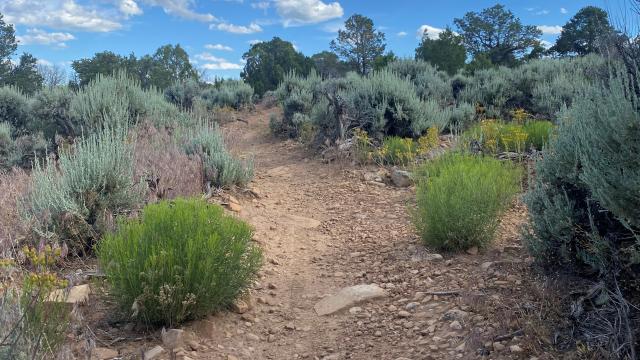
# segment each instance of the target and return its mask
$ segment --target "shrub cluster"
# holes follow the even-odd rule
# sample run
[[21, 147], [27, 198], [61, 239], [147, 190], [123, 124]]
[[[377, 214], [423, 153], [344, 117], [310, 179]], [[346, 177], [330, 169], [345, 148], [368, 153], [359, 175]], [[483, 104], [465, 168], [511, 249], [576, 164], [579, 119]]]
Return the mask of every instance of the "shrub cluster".
[[435, 161], [427, 163], [417, 171], [417, 208], [413, 216], [414, 223], [426, 245], [443, 250], [463, 250], [474, 246], [481, 247], [485, 246], [493, 239], [498, 223], [498, 217], [509, 205], [514, 196], [520, 189], [521, 169], [508, 162], [502, 162], [493, 158], [456, 153], [440, 157]]
[[49, 240], [66, 243], [73, 252], [88, 252], [108, 227], [112, 216], [134, 209], [142, 202], [145, 186], [134, 179], [134, 145], [129, 137], [126, 128], [105, 128], [78, 141], [73, 148], [60, 152], [58, 162], [49, 157], [43, 162], [35, 162], [31, 178], [31, 188], [23, 204], [24, 214], [28, 221], [34, 224], [37, 232]]
[[526, 234], [530, 250], [539, 264], [552, 271], [569, 271], [601, 284], [598, 300], [591, 307], [583, 308], [581, 303], [576, 304], [582, 311], [574, 315], [578, 330], [577, 337], [589, 347], [601, 349], [618, 358], [631, 358], [638, 334], [638, 325], [633, 323], [640, 301], [640, 246], [638, 240], [640, 228], [640, 148], [638, 141], [640, 137], [640, 120], [637, 76], [627, 81], [628, 70], [621, 70], [612, 65], [611, 75], [601, 82], [582, 89], [571, 107], [562, 112], [561, 122], [545, 156], [536, 164], [536, 176], [525, 198], [530, 213], [530, 225]]
[[211, 185], [218, 187], [228, 187], [233, 185], [244, 186], [253, 178], [253, 163], [251, 160], [243, 161], [233, 157], [227, 150], [225, 145], [224, 138], [217, 125], [203, 124], [192, 129], [188, 129], [184, 135], [184, 148], [187, 154], [192, 155], [197, 155], [202, 159], [204, 180]]
[[522, 153], [531, 149], [542, 150], [549, 140], [554, 130], [554, 126], [550, 121], [532, 120], [524, 124], [506, 123], [492, 119], [484, 120], [465, 131], [462, 135], [463, 141], [466, 146], [479, 146], [479, 150], [489, 154], [494, 154], [505, 151]]
[[261, 254], [258, 248], [251, 243], [252, 229], [245, 223], [231, 216], [225, 216], [221, 207], [207, 204], [201, 200], [190, 200], [179, 199], [169, 202], [165, 201], [146, 206], [140, 218], [122, 223], [116, 232], [105, 237], [98, 247], [98, 257], [112, 287], [114, 297], [126, 312], [133, 310], [134, 315], [139, 321], [166, 325], [172, 327], [186, 320], [197, 318], [226, 307], [247, 288], [254, 277], [261, 261]]
[[[276, 92], [284, 110], [283, 118], [272, 122], [273, 132], [295, 138], [313, 138], [316, 145], [345, 140], [357, 128], [364, 130], [374, 139], [381, 140], [386, 136], [419, 137], [432, 125], [441, 131], [458, 133], [472, 127], [477, 119], [500, 119], [521, 124], [526, 120], [548, 119], [553, 123], [557, 122], [559, 111], [573, 103], [582, 89], [598, 80], [607, 73], [607, 61], [597, 54], [574, 59], [549, 59], [529, 61], [515, 68], [500, 67], [476, 71], [473, 75], [458, 74], [451, 76], [420, 60], [397, 60], [381, 70], [373, 72], [364, 77], [351, 73], [342, 78], [323, 79], [313, 71], [308, 77], [301, 77], [294, 74], [287, 75]], [[531, 132], [531, 143], [540, 148], [545, 140], [545, 125], [532, 123], [536, 128], [527, 127], [526, 131]], [[522, 114], [531, 114], [523, 120]]]
[[252, 87], [241, 80], [228, 80], [218, 81], [213, 84], [200, 84], [194, 80], [188, 80], [183, 82], [174, 84], [166, 89], [164, 93], [166, 100], [185, 110], [193, 110], [199, 107], [203, 107], [210, 111], [219, 108], [229, 107], [238, 110], [252, 106], [254, 92]]

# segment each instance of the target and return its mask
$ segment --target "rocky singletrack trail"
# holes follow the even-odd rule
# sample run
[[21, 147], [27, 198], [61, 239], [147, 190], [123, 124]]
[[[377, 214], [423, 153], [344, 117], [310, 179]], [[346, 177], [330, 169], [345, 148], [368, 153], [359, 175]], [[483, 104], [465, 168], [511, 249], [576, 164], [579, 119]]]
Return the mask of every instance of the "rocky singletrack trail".
[[[189, 346], [179, 354], [193, 359], [393, 359], [528, 358], [525, 346], [519, 343], [519, 324], [510, 315], [511, 306], [507, 299], [518, 297], [523, 287], [524, 252], [519, 243], [517, 226], [524, 218], [524, 209], [517, 205], [502, 223], [499, 237], [492, 247], [478, 254], [438, 254], [431, 252], [422, 245], [410, 222], [410, 211], [415, 193], [412, 188], [396, 188], [371, 179], [377, 169], [356, 167], [344, 162], [324, 163], [296, 143], [273, 138], [268, 127], [269, 112], [278, 110], [259, 108], [243, 118], [246, 122], [233, 122], [223, 127], [237, 155], [254, 155], [256, 175], [251, 185], [258, 197], [238, 194], [233, 210], [255, 227], [255, 239], [264, 250], [264, 262], [259, 279], [249, 298], [232, 312], [224, 312], [185, 326]], [[385, 290], [386, 296], [368, 300], [329, 315], [319, 316], [313, 307], [321, 300], [351, 285], [374, 284]], [[494, 343], [493, 338], [503, 335], [505, 340]]]

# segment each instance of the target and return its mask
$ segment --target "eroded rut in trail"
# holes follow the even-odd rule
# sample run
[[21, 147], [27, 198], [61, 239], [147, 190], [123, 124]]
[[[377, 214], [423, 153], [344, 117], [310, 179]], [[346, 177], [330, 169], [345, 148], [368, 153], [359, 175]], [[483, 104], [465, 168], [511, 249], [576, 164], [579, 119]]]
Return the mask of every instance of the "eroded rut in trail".
[[[255, 156], [256, 177], [251, 185], [260, 197], [239, 197], [241, 209], [238, 215], [256, 227], [255, 239], [264, 250], [265, 259], [258, 284], [251, 290], [250, 310], [218, 314], [185, 327], [193, 340], [183, 355], [195, 359], [429, 359], [474, 358], [491, 353], [491, 358], [520, 358], [523, 350], [517, 337], [493, 345], [491, 338], [518, 328], [507, 315], [494, 316], [501, 304], [521, 290], [522, 257], [515, 230], [523, 211], [517, 206], [503, 223], [500, 238], [492, 248], [482, 254], [440, 255], [431, 253], [421, 245], [411, 226], [408, 211], [415, 192], [411, 189], [400, 189], [362, 179], [364, 173], [374, 171], [340, 163], [325, 164], [308, 153], [300, 145], [271, 138], [268, 128], [269, 110], [259, 109], [247, 118], [247, 123], [237, 122], [226, 126], [238, 154]], [[356, 284], [375, 284], [385, 289], [387, 296], [365, 302], [328, 316], [317, 316], [313, 306], [324, 297]]]

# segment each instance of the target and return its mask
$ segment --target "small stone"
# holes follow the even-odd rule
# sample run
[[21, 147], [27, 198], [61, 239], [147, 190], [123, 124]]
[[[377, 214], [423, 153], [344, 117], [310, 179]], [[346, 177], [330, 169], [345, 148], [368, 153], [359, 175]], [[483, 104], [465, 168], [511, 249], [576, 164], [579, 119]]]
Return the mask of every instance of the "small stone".
[[449, 325], [449, 327], [453, 330], [457, 330], [455, 331], [462, 330], [463, 327], [462, 326], [458, 320], [453, 320]]
[[419, 303], [417, 302], [410, 302], [404, 306], [407, 311], [411, 311], [416, 309], [419, 305]]
[[269, 334], [268, 338], [267, 339], [268, 342], [274, 342], [276, 339], [274, 334]]
[[382, 332], [381, 331], [377, 331], [373, 334], [377, 337], [378, 337], [382, 336]]
[[511, 345], [509, 348], [511, 352], [515, 353], [519, 353], [524, 351], [523, 350], [520, 346], [516, 345]]
[[165, 350], [160, 346], [159, 345], [145, 352], [143, 356], [144, 360], [152, 360], [157, 358], [164, 353]]
[[481, 269], [486, 271], [488, 269], [495, 263], [489, 261], [487, 262], [483, 262], [480, 266]]
[[493, 349], [496, 351], [501, 351], [505, 349], [505, 345], [499, 342], [494, 342], [493, 345]]
[[465, 253], [472, 255], [477, 255], [478, 253], [478, 248], [477, 246], [473, 246], [465, 251], [467, 252]]
[[232, 305], [232, 309], [235, 313], [239, 314], [243, 314], [247, 312], [249, 310], [249, 306], [247, 302], [243, 300], [239, 299], [237, 299]]
[[295, 325], [292, 323], [288, 323], [283, 327], [287, 330], [295, 330]]
[[402, 170], [397, 169], [393, 169], [391, 173], [391, 179], [393, 183], [396, 187], [408, 187], [412, 184], [412, 180], [411, 175], [409, 172]]
[[239, 360], [236, 356], [232, 355], [228, 354], [230, 355], [227, 355], [227, 360]]
[[337, 294], [330, 296], [324, 298], [314, 305], [314, 309], [319, 316], [329, 315], [367, 300], [384, 297], [388, 294], [383, 289], [376, 285], [372, 284], [364, 284], [362, 285], [357, 285], [341, 289]]
[[118, 353], [116, 350], [100, 347], [98, 347], [93, 349], [91, 355], [91, 359], [100, 360], [107, 360], [112, 359], [116, 357], [118, 357]]
[[50, 302], [66, 303], [72, 305], [79, 305], [86, 304], [88, 301], [90, 293], [90, 288], [88, 284], [84, 284], [82, 285], [74, 286], [67, 292], [66, 290], [60, 289], [54, 291], [49, 295], [47, 300]]
[[259, 341], [260, 339], [261, 338], [257, 335], [252, 333], [248, 333], [247, 336], [248, 339], [252, 341]]
[[269, 288], [267, 289], [271, 289], [273, 290], [277, 289], [276, 285], [272, 283], [268, 283], [267, 287]]
[[173, 329], [165, 330], [163, 327], [162, 331], [161, 336], [164, 347], [171, 349], [175, 349], [181, 347], [183, 344], [183, 338], [184, 330], [178, 329]]
[[407, 311], [402, 310], [398, 312], [398, 316], [405, 318], [412, 316], [410, 315], [412, 314]]
[[228, 209], [234, 212], [238, 212], [238, 213], [242, 211], [242, 206], [236, 203], [231, 202], [227, 204]]
[[357, 314], [362, 312], [363, 309], [361, 307], [355, 306], [357, 307], [352, 307], [349, 309], [349, 313], [353, 315]]

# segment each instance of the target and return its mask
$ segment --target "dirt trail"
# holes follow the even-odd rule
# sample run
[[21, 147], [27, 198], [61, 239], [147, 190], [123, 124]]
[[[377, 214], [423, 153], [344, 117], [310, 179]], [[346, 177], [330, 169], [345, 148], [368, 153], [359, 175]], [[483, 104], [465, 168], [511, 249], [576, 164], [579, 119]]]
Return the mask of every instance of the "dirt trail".
[[[252, 291], [252, 308], [243, 314], [228, 312], [189, 325], [186, 329], [196, 334], [194, 350], [186, 353], [189, 358], [212, 359], [439, 359], [479, 357], [478, 349], [494, 335], [507, 332], [515, 326], [507, 319], [486, 319], [478, 297], [501, 300], [501, 294], [516, 292], [522, 283], [510, 268], [521, 263], [519, 246], [510, 244], [515, 241], [514, 226], [508, 226], [493, 250], [477, 255], [436, 256], [425, 249], [412, 229], [407, 209], [414, 195], [413, 189], [401, 189], [363, 180], [363, 173], [377, 170], [358, 168], [338, 163], [326, 164], [310, 155], [300, 145], [275, 139], [269, 134], [268, 121], [270, 110], [259, 109], [244, 118], [248, 123], [236, 122], [225, 127], [234, 143], [234, 152], [255, 155], [256, 177], [251, 186], [260, 193], [260, 198], [240, 197], [242, 208], [239, 214], [256, 228], [255, 240], [264, 248], [265, 260], [258, 284]], [[336, 293], [342, 287], [365, 283], [377, 284], [387, 290], [389, 297], [367, 302], [347, 311], [328, 316], [319, 317], [312, 308], [324, 295]], [[508, 340], [503, 355], [492, 354], [491, 358], [520, 358], [519, 349], [510, 349]], [[462, 295], [431, 296], [430, 291], [460, 290]], [[518, 220], [505, 220], [510, 225]]]

